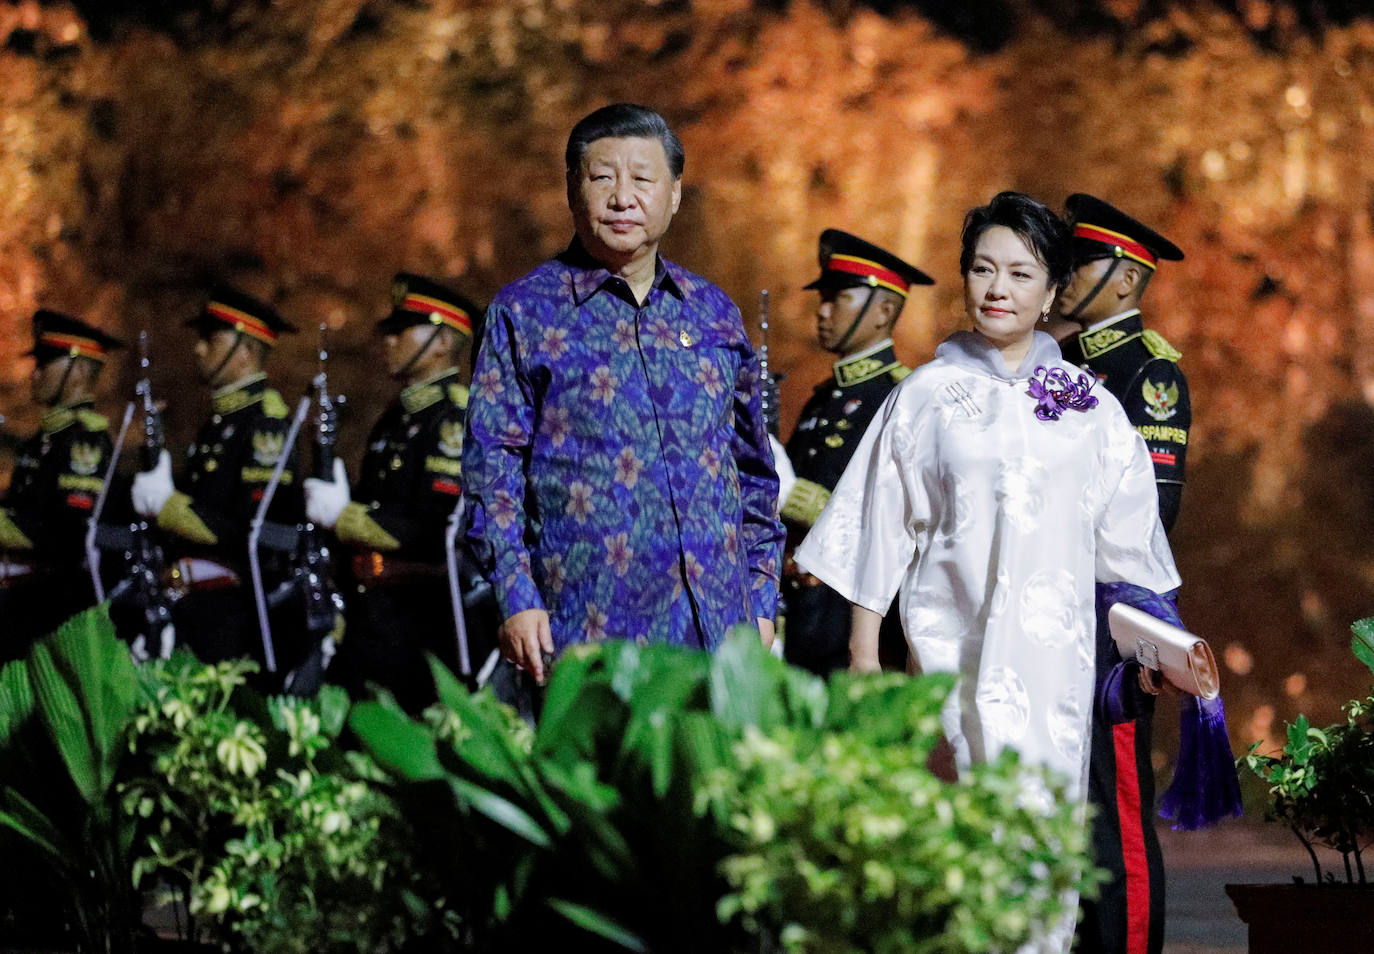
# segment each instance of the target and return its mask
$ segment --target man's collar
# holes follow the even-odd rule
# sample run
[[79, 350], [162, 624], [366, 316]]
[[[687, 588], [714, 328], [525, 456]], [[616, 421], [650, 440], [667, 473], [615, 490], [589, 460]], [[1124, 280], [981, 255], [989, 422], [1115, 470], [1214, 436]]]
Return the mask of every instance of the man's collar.
[[215, 413], [226, 414], [242, 409], [261, 400], [266, 389], [266, 372], [260, 371], [249, 375], [214, 392], [212, 396], [212, 407]]
[[[628, 285], [624, 280], [614, 275], [588, 252], [578, 238], [574, 237], [568, 248], [558, 258], [571, 272], [574, 303], [580, 306], [605, 286], [619, 296], [634, 304]], [[680, 299], [684, 298], [682, 269], [655, 254], [655, 276], [651, 288], [659, 288], [673, 294]]]
[[1079, 334], [1078, 341], [1083, 357], [1088, 360], [1098, 357], [1139, 337], [1143, 329], [1143, 325], [1139, 309], [1132, 309], [1100, 322], [1096, 323]]
[[865, 349], [844, 357], [833, 363], [834, 379], [841, 386], [849, 386], [870, 380], [898, 365], [892, 339], [884, 339]]
[[1094, 323], [1084, 329], [1080, 334], [1088, 334], [1110, 326], [1118, 322], [1141, 313], [1139, 308], [1133, 308]]
[[76, 411], [93, 406], [93, 399], [86, 398], [51, 408], [43, 412], [40, 423], [42, 431], [49, 434], [56, 433], [71, 424], [76, 418]]
[[445, 393], [445, 385], [458, 376], [459, 372], [457, 368], [449, 367], [426, 379], [408, 386], [401, 391], [400, 398], [403, 407], [407, 413], [416, 413], [432, 405], [441, 399]]

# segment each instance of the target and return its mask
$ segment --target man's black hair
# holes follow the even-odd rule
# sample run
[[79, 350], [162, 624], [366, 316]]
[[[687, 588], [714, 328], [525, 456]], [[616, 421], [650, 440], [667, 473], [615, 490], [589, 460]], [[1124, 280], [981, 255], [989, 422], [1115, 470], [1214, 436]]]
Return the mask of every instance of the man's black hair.
[[1022, 193], [1003, 191], [995, 196], [989, 204], [972, 209], [966, 215], [961, 238], [960, 269], [965, 274], [971, 265], [979, 238], [992, 226], [1008, 227], [1024, 241], [1047, 271], [1050, 285], [1062, 289], [1070, 277], [1072, 262], [1069, 228], [1055, 213], [1042, 203]]
[[604, 138], [651, 138], [661, 141], [673, 178], [680, 178], [685, 165], [685, 154], [681, 141], [662, 116], [648, 107], [629, 103], [616, 103], [598, 109], [581, 119], [573, 128], [569, 136], [565, 154], [566, 168], [569, 176], [577, 172], [591, 143]]

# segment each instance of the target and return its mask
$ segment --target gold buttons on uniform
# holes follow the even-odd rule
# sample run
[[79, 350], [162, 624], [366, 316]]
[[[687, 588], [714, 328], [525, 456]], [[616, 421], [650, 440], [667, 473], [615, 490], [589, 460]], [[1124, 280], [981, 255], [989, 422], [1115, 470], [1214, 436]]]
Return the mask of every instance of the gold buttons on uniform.
[[391, 459], [390, 466], [392, 470], [400, 469], [403, 465], [402, 457], [396, 456]]
[[844, 444], [844, 438], [837, 434], [831, 434], [825, 438], [824, 443], [831, 448], [838, 448]]
[[204, 470], [207, 472], [211, 472], [217, 469], [218, 463], [216, 459], [210, 458], [205, 461], [204, 466]]

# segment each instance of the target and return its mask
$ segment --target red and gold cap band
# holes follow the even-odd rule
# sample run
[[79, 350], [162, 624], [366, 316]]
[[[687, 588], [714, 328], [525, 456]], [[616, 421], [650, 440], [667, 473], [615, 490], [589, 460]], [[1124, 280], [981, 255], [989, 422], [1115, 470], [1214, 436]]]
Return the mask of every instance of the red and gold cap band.
[[276, 342], [277, 334], [262, 320], [248, 313], [221, 302], [211, 301], [205, 307], [206, 314], [226, 323], [235, 330], [249, 335], [270, 345]]
[[472, 334], [472, 323], [470, 315], [464, 310], [454, 305], [432, 297], [410, 292], [405, 295], [398, 307], [402, 310], [426, 315], [433, 321], [447, 325], [469, 336]]
[[66, 353], [72, 357], [84, 357], [103, 362], [109, 352], [97, 341], [87, 337], [55, 332], [44, 332], [37, 338], [37, 345], [57, 349]]
[[889, 289], [906, 298], [909, 288], [907, 282], [897, 273], [870, 260], [855, 256], [840, 254], [833, 254], [825, 261], [824, 271], [836, 271], [863, 277], [869, 280], [869, 284], [878, 285]]
[[1142, 245], [1123, 234], [1106, 228], [1085, 223], [1077, 223], [1074, 228], [1074, 236], [1105, 244], [1119, 249], [1120, 253], [1152, 269], [1156, 269], [1158, 259]]

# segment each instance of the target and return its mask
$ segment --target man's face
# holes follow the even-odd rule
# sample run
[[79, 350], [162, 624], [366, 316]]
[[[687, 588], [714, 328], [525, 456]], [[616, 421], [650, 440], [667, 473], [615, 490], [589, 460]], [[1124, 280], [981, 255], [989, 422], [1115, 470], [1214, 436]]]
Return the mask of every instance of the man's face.
[[579, 167], [569, 181], [569, 202], [577, 235], [594, 258], [613, 269], [654, 253], [681, 201], [681, 182], [672, 175], [662, 143], [656, 138], [601, 138], [590, 143]]
[[[1060, 314], [1067, 316], [1074, 312], [1112, 266], [1115, 260], [1109, 257], [1077, 262], [1068, 283], [1059, 296], [1057, 307]], [[1070, 320], [1085, 326], [1111, 316], [1117, 312], [1120, 299], [1115, 293], [1115, 282], [1109, 282]]]
[[[872, 304], [863, 312], [872, 290], [865, 285], [840, 289], [823, 287], [819, 289], [820, 298], [816, 313], [818, 342], [823, 349], [838, 354], [857, 353], [884, 339], [890, 330], [887, 310], [882, 307], [881, 296], [876, 296]], [[862, 311], [864, 317], [848, 339], [843, 338]]]
[[387, 334], [384, 338], [388, 374], [394, 378], [400, 377], [404, 370], [407, 377], [415, 377], [417, 372], [426, 377], [432, 366], [441, 368], [451, 363], [452, 345], [448, 335], [442, 331], [436, 336], [434, 326], [430, 324], [420, 324], [406, 327], [398, 332]]
[[60, 357], [49, 361], [36, 363], [31, 375], [31, 396], [34, 402], [40, 405], [49, 406], [57, 404], [61, 397], [59, 390], [69, 363], [75, 359]]
[[[212, 386], [228, 383], [237, 362], [225, 366], [225, 360], [237, 342], [237, 332], [227, 328], [202, 335], [197, 341], [194, 349], [201, 379]], [[245, 342], [244, 349], [249, 346]]]

